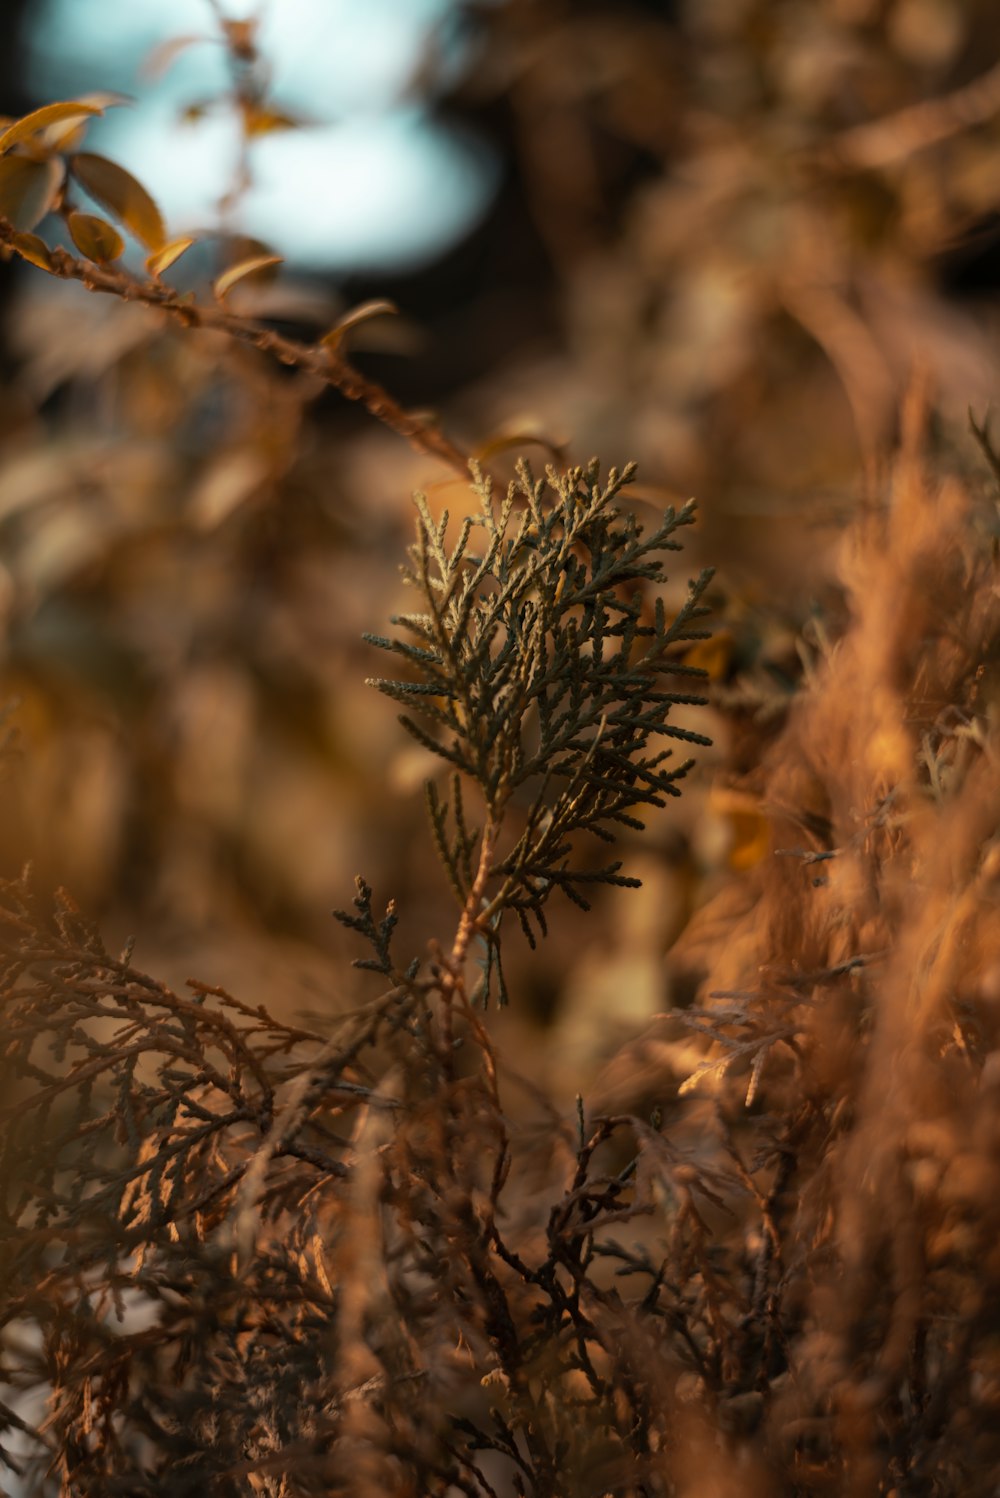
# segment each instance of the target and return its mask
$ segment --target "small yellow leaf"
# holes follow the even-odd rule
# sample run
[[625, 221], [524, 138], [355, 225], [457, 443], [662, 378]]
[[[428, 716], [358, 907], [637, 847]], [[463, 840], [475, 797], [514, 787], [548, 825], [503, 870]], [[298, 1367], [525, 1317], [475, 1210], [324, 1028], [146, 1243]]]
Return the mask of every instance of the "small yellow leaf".
[[346, 333], [351, 329], [377, 316], [386, 315], [398, 315], [400, 309], [392, 302], [385, 299], [376, 299], [361, 304], [342, 317], [333, 328], [321, 338], [320, 342], [333, 353], [338, 349]]
[[224, 300], [229, 291], [240, 281], [255, 273], [282, 263], [282, 257], [274, 255], [259, 255], [239, 262], [231, 266], [216, 279], [213, 285], [214, 293], [220, 301]]
[[74, 243], [84, 256], [98, 264], [106, 264], [118, 258], [124, 251], [124, 241], [116, 229], [104, 220], [91, 214], [72, 212], [68, 218], [68, 227]]
[[[96, 115], [91, 113], [84, 116], [71, 117], [48, 125], [30, 142], [30, 147], [38, 147], [47, 154], [73, 152], [79, 150], [88, 130]], [[78, 102], [101, 114], [111, 107], [131, 105], [134, 100], [123, 94], [108, 92], [96, 92], [82, 95]]]
[[78, 153], [71, 159], [70, 170], [88, 193], [151, 250], [158, 250], [164, 245], [166, 237], [162, 218], [158, 207], [143, 185], [121, 166], [102, 156], [89, 153]]
[[99, 105], [78, 100], [54, 103], [43, 107], [14, 122], [0, 136], [0, 155], [16, 144], [37, 134], [52, 125], [76, 118], [80, 119], [104, 113], [104, 109]]
[[245, 133], [249, 138], [282, 130], [290, 130], [299, 128], [307, 122], [301, 117], [279, 110], [263, 108], [251, 103], [243, 111]]
[[148, 256], [145, 263], [147, 272], [156, 280], [179, 259], [195, 242], [194, 238], [186, 237], [172, 241]]
[[61, 192], [64, 176], [63, 163], [57, 159], [39, 160], [18, 154], [0, 159], [0, 213], [18, 230], [30, 230], [53, 208]]
[[16, 234], [11, 242], [18, 254], [24, 259], [42, 269], [51, 271], [53, 267], [51, 253], [48, 247], [40, 237], [34, 234], [27, 232]]
[[94, 116], [84, 116], [62, 121], [49, 126], [38, 134], [37, 140], [31, 143], [32, 147], [41, 149], [45, 154], [62, 154], [78, 150], [82, 143]]

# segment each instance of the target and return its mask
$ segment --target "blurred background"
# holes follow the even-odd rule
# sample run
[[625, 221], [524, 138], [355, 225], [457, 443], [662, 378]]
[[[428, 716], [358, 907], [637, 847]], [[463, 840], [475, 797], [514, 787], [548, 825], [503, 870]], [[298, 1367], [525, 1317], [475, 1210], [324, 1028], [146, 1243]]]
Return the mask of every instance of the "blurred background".
[[[669, 951], [692, 911], [768, 846], [753, 769], [839, 619], [836, 549], [851, 516], [879, 497], [903, 393], [916, 375], [928, 379], [940, 460], [989, 482], [965, 429], [970, 405], [981, 417], [998, 387], [1000, 252], [1000, 12], [990, 0], [489, 0], [284, 0], [255, 8], [197, 0], [18, 0], [0, 61], [1, 110], [14, 117], [47, 100], [112, 89], [136, 100], [97, 123], [86, 144], [129, 166], [162, 205], [171, 234], [200, 233], [177, 284], [197, 286], [259, 243], [286, 257], [280, 275], [239, 305], [306, 339], [367, 297], [390, 297], [401, 310], [352, 334], [352, 358], [404, 403], [436, 412], [448, 433], [502, 476], [520, 449], [536, 461], [640, 462], [639, 514], [696, 494], [701, 523], [672, 571], [677, 596], [701, 565], [716, 565], [717, 638], [695, 656], [711, 673], [710, 750], [684, 793], [623, 856], [645, 886], [607, 896], [590, 919], [568, 906], [530, 963], [512, 933], [508, 963], [515, 1002], [498, 1031], [513, 1060], [569, 1097], [653, 1014], [691, 999], [698, 976]], [[147, 312], [11, 263], [0, 267], [0, 699], [11, 702], [21, 753], [0, 789], [0, 870], [11, 876], [31, 857], [42, 885], [65, 885], [115, 942], [136, 935], [136, 964], [177, 984], [191, 974], [282, 1012], [330, 1013], [371, 990], [329, 909], [349, 903], [356, 872], [400, 905], [402, 951], [450, 934], [453, 914], [425, 832], [422, 785], [430, 767], [363, 679], [382, 667], [360, 638], [402, 604], [398, 569], [411, 533], [411, 490], [460, 512], [463, 489], [451, 473], [310, 380], [206, 335], [173, 331]]]

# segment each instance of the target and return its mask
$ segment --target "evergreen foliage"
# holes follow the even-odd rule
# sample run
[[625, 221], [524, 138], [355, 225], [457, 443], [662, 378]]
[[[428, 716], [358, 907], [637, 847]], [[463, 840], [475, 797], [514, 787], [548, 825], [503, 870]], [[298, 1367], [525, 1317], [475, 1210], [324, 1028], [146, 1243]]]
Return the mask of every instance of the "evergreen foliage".
[[672, 765], [672, 749], [656, 747], [659, 739], [706, 745], [707, 736], [668, 721], [672, 707], [705, 705], [703, 695], [666, 689], [665, 677], [703, 678], [706, 672], [677, 658], [677, 649], [708, 636], [697, 624], [710, 611], [701, 601], [713, 572], [703, 570], [677, 614], [669, 619], [662, 596], [664, 553], [680, 549], [675, 534], [694, 521], [694, 504], [667, 512], [649, 535], [614, 502], [635, 474], [632, 465], [601, 480], [597, 463], [536, 479], [525, 460], [499, 505], [489, 477], [474, 469], [475, 508], [449, 542], [447, 511], [435, 522], [424, 496], [417, 496], [417, 537], [404, 579], [421, 594], [426, 610], [393, 618], [408, 637], [365, 636], [409, 666], [409, 679], [374, 678], [371, 684], [408, 709], [399, 719], [412, 737], [457, 770], [450, 808], [429, 783], [428, 801], [437, 847], [460, 905], [465, 906], [476, 878], [473, 860], [476, 835], [467, 828], [460, 776], [477, 784], [485, 807], [492, 848], [509, 807], [518, 799], [521, 828], [512, 847], [490, 863], [487, 878], [500, 883], [475, 920], [494, 950], [501, 915], [514, 909], [531, 943], [530, 912], [544, 933], [543, 908], [555, 888], [587, 910], [584, 888], [598, 883], [638, 884], [620, 872], [620, 860], [596, 869], [570, 865], [573, 835], [586, 830], [609, 844], [620, 826], [642, 831], [636, 809], [664, 806], [692, 766], [691, 759]]
[[[506, 1000], [500, 928], [509, 911], [534, 947], [556, 890], [586, 909], [594, 888], [638, 883], [602, 850], [676, 798], [690, 766], [675, 750], [700, 743], [707, 686], [697, 658], [710, 571], [675, 594], [663, 569], [694, 513], [688, 504], [643, 532], [622, 499], [633, 472], [574, 467], [536, 478], [525, 462], [505, 493], [473, 465], [473, 511], [452, 529], [421, 495], [406, 578], [419, 603], [370, 640], [397, 671], [372, 683], [402, 709], [403, 727], [449, 776], [426, 783], [431, 836], [459, 908], [450, 941], [423, 930], [417, 954], [398, 958], [399, 920], [363, 878], [340, 922], [367, 945], [380, 990], [300, 1025], [196, 979], [177, 989], [139, 969], [62, 891], [51, 897], [32, 872], [0, 881], [0, 1464], [32, 1498], [674, 1498], [860, 1495], [994, 1498], [1000, 1466], [1000, 1205], [1000, 733], [1000, 605], [995, 494], [927, 467], [919, 391], [903, 415], [901, 457], [852, 530], [827, 631], [795, 640], [807, 663], [794, 703], [731, 693], [728, 727], [756, 713], [735, 790], [760, 839], [754, 860], [725, 872], [672, 951], [698, 1000], [651, 1018], [567, 1109], [507, 1061], [496, 1041], [509, 1017], [481, 1013], [490, 994]], [[240, 312], [240, 284], [275, 264], [260, 246], [193, 295], [162, 281], [194, 240], [167, 241], [158, 209], [139, 182], [79, 144], [108, 97], [51, 104], [0, 133], [0, 245], [42, 271], [159, 311], [178, 328], [208, 329], [333, 387], [467, 479], [468, 454], [346, 362], [345, 335], [388, 304], [367, 303], [313, 341], [294, 341]], [[888, 122], [840, 134], [838, 169], [892, 166], [897, 145], [992, 118], [997, 76]], [[745, 241], [746, 157], [733, 158], [704, 118], [690, 140], [721, 172], [670, 173], [668, 190], [703, 194], [705, 214], [686, 235], [718, 239], [720, 201]], [[295, 124], [267, 105], [254, 23], [225, 20], [215, 6], [246, 136]], [[549, 86], [579, 106], [560, 69], [577, 24], [557, 5], [551, 37], [511, 71], [529, 91]], [[785, 267], [774, 279], [795, 316], [814, 311], [814, 236], [769, 233], [793, 258], [807, 248], [809, 296]], [[840, 324], [827, 302], [819, 326], [837, 352], [857, 348], [858, 314]], [[583, 242], [558, 193], [543, 192], [558, 240]], [[733, 72], [707, 50], [700, 78], [731, 96]], [[549, 7], [494, 7], [498, 30], [531, 22]], [[59, 213], [79, 256], [33, 233]], [[627, 66], [592, 90], [601, 107], [631, 81]], [[141, 274], [118, 264], [126, 233], [145, 247]], [[1000, 467], [985, 420], [972, 431], [994, 480]], [[646, 108], [617, 111], [648, 152]], [[16, 749], [0, 712], [0, 778]], [[79, 186], [116, 222], [78, 211]], [[873, 443], [886, 413], [877, 402], [866, 428]], [[785, 60], [782, 28], [759, 34]]]

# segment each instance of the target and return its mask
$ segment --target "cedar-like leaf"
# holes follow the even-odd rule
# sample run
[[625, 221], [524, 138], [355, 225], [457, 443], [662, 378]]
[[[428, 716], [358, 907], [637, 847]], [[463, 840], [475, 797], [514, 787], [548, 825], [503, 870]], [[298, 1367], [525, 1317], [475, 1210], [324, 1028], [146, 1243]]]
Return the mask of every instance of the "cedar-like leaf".
[[[668, 510], [648, 534], [615, 501], [634, 470], [612, 471], [601, 481], [596, 463], [537, 480], [523, 461], [516, 480], [497, 504], [489, 480], [472, 468], [477, 512], [463, 521], [456, 541], [449, 540], [449, 515], [434, 516], [424, 496], [416, 496], [417, 536], [404, 579], [422, 594], [426, 610], [395, 617], [401, 637], [367, 637], [402, 662], [407, 676], [370, 683], [409, 709], [401, 721], [413, 737], [477, 782], [495, 831], [513, 797], [530, 785], [533, 810], [513, 849], [493, 865], [492, 874], [503, 882], [496, 904], [539, 918], [553, 889], [586, 907], [581, 884], [635, 885], [615, 864], [594, 871], [569, 867], [575, 834], [587, 832], [608, 843], [621, 828], [642, 829], [636, 810], [664, 807], [692, 765], [672, 761], [662, 741], [709, 744], [708, 736], [671, 721], [672, 709], [703, 704], [700, 694], [667, 688], [680, 648], [695, 634], [711, 572], [706, 571], [690, 584], [687, 599], [671, 618], [661, 602], [665, 554], [679, 548], [678, 533], [693, 521], [693, 506]], [[437, 848], [453, 885], [468, 889], [472, 855], [457, 794], [449, 811], [434, 792], [429, 801]], [[688, 664], [684, 676], [702, 674]]]

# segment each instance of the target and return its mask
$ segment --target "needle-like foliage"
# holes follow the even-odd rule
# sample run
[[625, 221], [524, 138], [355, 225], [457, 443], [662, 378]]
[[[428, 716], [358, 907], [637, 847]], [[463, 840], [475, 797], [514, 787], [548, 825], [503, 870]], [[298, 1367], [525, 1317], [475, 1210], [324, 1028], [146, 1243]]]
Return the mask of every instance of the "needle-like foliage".
[[667, 513], [649, 534], [614, 502], [634, 475], [634, 464], [601, 480], [597, 462], [537, 479], [523, 460], [505, 496], [497, 502], [491, 480], [473, 468], [474, 509], [450, 541], [448, 513], [435, 520], [424, 496], [417, 496], [417, 537], [404, 578], [422, 594], [424, 609], [393, 618], [403, 636], [365, 638], [406, 662], [407, 676], [371, 682], [407, 709], [399, 720], [420, 743], [455, 767], [451, 820], [432, 785], [428, 795], [437, 844], [459, 901], [464, 904], [472, 887], [474, 834], [466, 827], [460, 775], [477, 783], [490, 821], [497, 829], [512, 802], [523, 813], [519, 836], [491, 870], [502, 882], [487, 908], [493, 917], [506, 908], [537, 915], [556, 886], [586, 908], [580, 885], [597, 882], [636, 884], [618, 873], [619, 862], [594, 870], [569, 865], [573, 835], [585, 830], [610, 843], [619, 827], [642, 829], [636, 810], [663, 807], [693, 763], [676, 761], [662, 739], [707, 745], [707, 737], [670, 721], [672, 708], [704, 703], [703, 696], [667, 685], [667, 678], [701, 678], [701, 669], [678, 658], [677, 648], [707, 636], [699, 621], [710, 611], [701, 601], [713, 572], [702, 571], [679, 610], [670, 615], [662, 598], [665, 553], [681, 549], [676, 534], [694, 520], [693, 503]]

